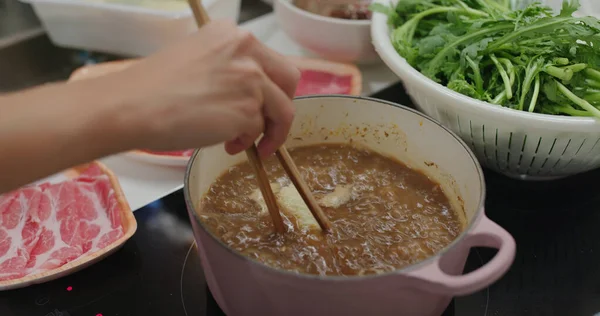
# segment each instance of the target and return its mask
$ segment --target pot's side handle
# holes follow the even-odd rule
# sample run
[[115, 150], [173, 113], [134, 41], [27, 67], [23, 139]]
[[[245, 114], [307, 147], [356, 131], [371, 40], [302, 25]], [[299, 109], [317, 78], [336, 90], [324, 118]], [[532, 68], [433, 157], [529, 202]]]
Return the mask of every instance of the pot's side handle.
[[497, 253], [488, 263], [476, 270], [463, 275], [451, 275], [444, 272], [440, 267], [440, 256], [435, 260], [426, 266], [408, 273], [411, 276], [427, 282], [424, 284], [425, 290], [447, 295], [467, 295], [485, 288], [498, 280], [501, 276], [505, 274], [510, 267], [514, 259], [516, 250], [516, 245], [512, 236], [505, 230], [482, 214], [481, 218], [471, 232], [469, 232], [464, 241], [471, 247], [486, 247], [499, 249]]

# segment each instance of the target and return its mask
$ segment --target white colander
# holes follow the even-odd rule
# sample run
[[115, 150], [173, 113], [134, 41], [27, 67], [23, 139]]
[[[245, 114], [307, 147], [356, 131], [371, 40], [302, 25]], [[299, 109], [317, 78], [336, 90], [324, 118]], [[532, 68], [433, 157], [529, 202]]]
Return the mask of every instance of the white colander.
[[[491, 169], [511, 177], [532, 180], [552, 179], [571, 175], [591, 170], [600, 167], [600, 120], [593, 118], [556, 116], [525, 112], [502, 107], [468, 97], [453, 91], [431, 80], [412, 67], [395, 50], [390, 39], [386, 15], [379, 13], [373, 14], [371, 34], [374, 46], [381, 58], [390, 69], [399, 76], [410, 96], [419, 110], [430, 116], [462, 137], [475, 153], [481, 164]], [[399, 0], [374, 0], [384, 5], [395, 4]]]

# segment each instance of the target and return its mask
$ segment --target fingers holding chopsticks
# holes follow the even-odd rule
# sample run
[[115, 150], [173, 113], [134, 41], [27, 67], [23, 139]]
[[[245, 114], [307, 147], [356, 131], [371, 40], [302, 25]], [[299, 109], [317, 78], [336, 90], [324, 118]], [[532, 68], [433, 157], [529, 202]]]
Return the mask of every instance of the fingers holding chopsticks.
[[[285, 142], [293, 121], [295, 110], [292, 100], [300, 77], [300, 71], [283, 56], [265, 46], [249, 33], [242, 33], [241, 45], [238, 52], [253, 59], [261, 68], [264, 76], [259, 84], [263, 102], [262, 114], [264, 115], [264, 124], [262, 132], [263, 136], [258, 145], [259, 154], [264, 157], [272, 154]], [[229, 153], [237, 153], [251, 146], [260, 135], [246, 134], [246, 135], [226, 144], [226, 148]]]
[[264, 110], [265, 118], [265, 125], [264, 136], [260, 141], [258, 147], [259, 154], [264, 157], [274, 153], [285, 141], [290, 130], [294, 118], [295, 108], [292, 102], [300, 76], [300, 71], [283, 56], [273, 51], [262, 45], [258, 45], [253, 53], [257, 61], [263, 65], [266, 74], [279, 89], [272, 88], [273, 93], [269, 98], [265, 98]]
[[298, 69], [284, 57], [269, 49], [248, 32], [241, 29], [233, 23], [225, 21], [214, 21], [204, 26], [197, 32], [117, 73], [109, 74], [103, 77], [119, 97], [118, 104], [125, 104], [120, 108], [118, 118], [138, 133], [129, 133], [137, 147], [162, 151], [204, 147], [223, 142], [229, 154], [236, 154], [250, 147], [264, 134], [258, 145], [260, 156], [270, 155], [284, 143], [291, 126], [294, 114], [293, 98], [300, 75]]
[[284, 56], [269, 48], [258, 41], [254, 36], [249, 36], [250, 47], [249, 54], [262, 66], [265, 73], [289, 98], [293, 98], [295, 93], [298, 82], [300, 78], [300, 72], [297, 67], [293, 64]]

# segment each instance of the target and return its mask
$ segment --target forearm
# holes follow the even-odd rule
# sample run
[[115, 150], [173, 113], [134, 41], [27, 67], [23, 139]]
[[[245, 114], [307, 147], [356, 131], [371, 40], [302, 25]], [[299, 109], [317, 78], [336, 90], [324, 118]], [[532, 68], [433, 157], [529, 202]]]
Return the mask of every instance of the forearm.
[[[110, 96], [113, 91], [108, 92], [110, 87], [102, 87], [101, 81], [95, 81], [48, 85], [0, 97], [0, 194], [9, 191], [36, 180], [76, 165], [84, 163], [117, 152], [127, 150], [131, 142], [123, 116], [118, 112], [115, 98]], [[102, 88], [107, 92], [102, 93]]]

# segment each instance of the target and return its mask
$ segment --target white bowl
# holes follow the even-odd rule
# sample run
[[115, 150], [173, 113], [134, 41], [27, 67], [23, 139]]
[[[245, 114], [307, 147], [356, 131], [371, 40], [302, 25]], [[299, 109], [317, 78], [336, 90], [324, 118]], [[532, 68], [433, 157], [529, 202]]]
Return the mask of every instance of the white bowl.
[[318, 15], [299, 8], [293, 5], [290, 0], [274, 0], [274, 12], [279, 25], [291, 38], [308, 51], [327, 59], [340, 62], [357, 63], [372, 63], [380, 60], [372, 45], [370, 31], [371, 20], [348, 20]]
[[[461, 136], [475, 153], [482, 165], [511, 177], [530, 180], [541, 180], [558, 178], [584, 172], [600, 167], [600, 120], [594, 118], [558, 116], [526, 112], [498, 106], [471, 98], [449, 89], [431, 80], [414, 68], [396, 52], [391, 42], [387, 16], [380, 13], [373, 13], [371, 34], [376, 51], [387, 66], [399, 76], [417, 108]], [[374, 2], [386, 5], [398, 3], [398, 0], [375, 0]]]

